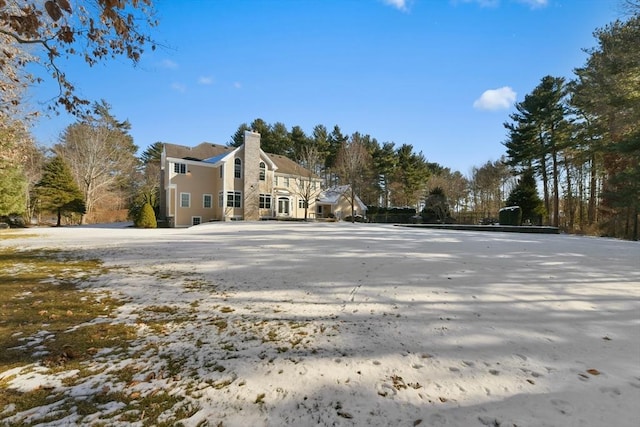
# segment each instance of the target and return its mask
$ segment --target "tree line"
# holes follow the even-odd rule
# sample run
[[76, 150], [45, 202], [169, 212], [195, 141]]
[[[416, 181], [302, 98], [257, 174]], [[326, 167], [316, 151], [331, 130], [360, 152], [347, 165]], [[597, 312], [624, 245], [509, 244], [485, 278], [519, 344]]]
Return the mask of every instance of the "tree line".
[[[408, 207], [422, 209], [433, 200], [446, 200], [446, 214], [458, 222], [471, 223], [494, 220], [502, 206], [519, 204], [528, 222], [558, 226], [567, 231], [637, 239], [640, 202], [640, 49], [640, 1], [626, 0], [628, 18], [616, 21], [593, 32], [597, 45], [589, 50], [585, 64], [574, 70], [574, 78], [547, 76], [518, 104], [505, 122], [505, 157], [472, 168], [465, 174], [430, 161], [410, 144], [397, 145], [394, 141], [381, 141], [363, 132], [344, 133], [339, 126], [316, 125], [308, 135], [299, 125], [289, 128], [281, 122], [270, 124], [259, 118], [240, 125], [226, 144], [240, 146], [245, 129], [260, 132], [263, 151], [290, 157], [323, 179], [325, 187], [347, 184], [367, 205], [379, 207]], [[56, 11], [41, 9], [37, 2], [27, 2], [19, 14], [0, 8], [0, 19], [5, 25], [0, 33], [0, 43], [7, 54], [2, 59], [0, 126], [0, 216], [21, 216], [29, 220], [46, 212], [55, 212], [58, 220], [89, 222], [121, 219], [128, 214], [136, 216], [148, 205], [158, 208], [160, 141], [151, 145], [140, 155], [129, 132], [132, 124], [114, 117], [106, 100], [90, 104], [74, 97], [73, 87], [60, 80], [61, 96], [54, 102], [75, 113], [79, 119], [63, 131], [57, 144], [47, 150], [37, 147], [28, 131], [30, 115], [19, 112], [25, 87], [38, 79], [19, 72], [29, 61], [27, 47], [42, 41], [43, 50], [75, 54], [70, 37], [83, 37], [87, 34], [64, 26], [67, 2], [58, 2]], [[112, 54], [123, 54], [136, 61], [149, 37], [130, 38], [139, 29], [117, 30], [115, 21], [103, 21], [102, 36], [123, 37], [115, 48], [98, 37], [94, 40], [95, 56], [84, 60], [96, 61]], [[115, 4], [99, 2], [96, 16], [113, 15]], [[44, 57], [55, 68], [57, 55]], [[49, 27], [44, 24], [43, 15], [49, 14]], [[131, 9], [144, 15], [146, 9]], [[151, 1], [139, 4], [151, 7]]]
[[542, 186], [545, 222], [573, 232], [594, 232], [637, 240], [640, 203], [640, 68], [640, 9], [636, 3], [635, 14], [625, 21], [618, 20], [594, 32], [598, 45], [587, 51], [589, 55], [585, 65], [575, 69], [575, 76], [571, 81], [561, 77], [545, 76], [531, 93], [521, 102], [516, 103], [516, 110], [505, 124], [508, 135], [504, 144], [507, 151], [506, 163], [520, 176], [532, 175], [539, 178]]

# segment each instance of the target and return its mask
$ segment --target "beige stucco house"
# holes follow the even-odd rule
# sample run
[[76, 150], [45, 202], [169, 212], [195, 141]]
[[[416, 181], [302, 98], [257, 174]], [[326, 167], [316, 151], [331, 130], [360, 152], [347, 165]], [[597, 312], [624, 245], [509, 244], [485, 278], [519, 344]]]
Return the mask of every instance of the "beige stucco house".
[[[238, 148], [206, 143], [193, 147], [189, 147], [172, 144], [163, 144], [161, 163], [160, 220], [170, 227], [185, 227], [212, 221], [275, 219], [308, 219], [332, 217], [343, 210], [345, 201], [325, 197], [321, 187], [321, 179], [289, 158], [283, 156], [265, 153], [260, 147], [260, 134], [247, 131], [244, 135], [244, 144]], [[365, 214], [361, 205], [358, 214]]]

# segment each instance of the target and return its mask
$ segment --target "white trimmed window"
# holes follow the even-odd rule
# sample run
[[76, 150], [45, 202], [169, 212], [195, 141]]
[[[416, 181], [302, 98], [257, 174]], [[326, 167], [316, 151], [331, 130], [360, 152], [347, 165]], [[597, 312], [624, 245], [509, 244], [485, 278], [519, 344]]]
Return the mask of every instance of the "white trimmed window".
[[290, 185], [290, 181], [289, 177], [285, 177], [284, 180], [284, 185], [285, 187], [289, 187]]
[[270, 209], [271, 207], [272, 199], [270, 194], [260, 194], [259, 203], [259, 208], [262, 209]]
[[174, 173], [179, 174], [186, 174], [187, 170], [186, 164], [184, 163], [174, 163]]
[[219, 192], [218, 198], [219, 206], [220, 207], [224, 207], [224, 194], [223, 192]]
[[180, 193], [180, 207], [185, 208], [189, 208], [190, 206], [190, 193]]
[[203, 197], [203, 208], [212, 208], [212, 195], [210, 194], [204, 194]]
[[201, 224], [202, 218], [199, 216], [195, 216], [193, 217], [192, 218], [192, 225], [197, 225]]
[[302, 209], [308, 208], [308, 203], [307, 201], [303, 199], [299, 199], [298, 202], [298, 206], [301, 210]]
[[237, 158], [234, 161], [234, 177], [239, 179], [240, 178], [242, 177], [242, 163], [241, 159]]
[[229, 207], [240, 208], [241, 206], [241, 192], [227, 192], [227, 205], [225, 206]]
[[259, 180], [261, 181], [265, 181], [266, 177], [266, 166], [264, 162], [260, 162], [259, 165]]

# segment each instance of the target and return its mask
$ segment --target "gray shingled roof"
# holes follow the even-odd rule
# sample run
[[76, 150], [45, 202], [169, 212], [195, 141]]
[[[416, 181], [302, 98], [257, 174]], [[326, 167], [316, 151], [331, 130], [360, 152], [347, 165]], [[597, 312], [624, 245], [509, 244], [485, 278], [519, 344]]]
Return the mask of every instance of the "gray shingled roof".
[[208, 143], [202, 143], [195, 147], [189, 147], [173, 144], [166, 143], [165, 146], [167, 157], [171, 157], [183, 159], [193, 159], [202, 160], [221, 155], [222, 154], [229, 153], [236, 149], [235, 147], [231, 147]]
[[[215, 157], [220, 157], [233, 151], [237, 148], [208, 143], [202, 143], [195, 147], [189, 147], [167, 143], [165, 144], [167, 157], [195, 160], [203, 160]], [[294, 161], [284, 156], [268, 153], [266, 153], [276, 166], [278, 173], [294, 175], [308, 176], [310, 172]]]
[[302, 176], [309, 176], [309, 171], [294, 161], [290, 159], [285, 156], [267, 153], [268, 155], [276, 165], [278, 169], [277, 170], [278, 173]]

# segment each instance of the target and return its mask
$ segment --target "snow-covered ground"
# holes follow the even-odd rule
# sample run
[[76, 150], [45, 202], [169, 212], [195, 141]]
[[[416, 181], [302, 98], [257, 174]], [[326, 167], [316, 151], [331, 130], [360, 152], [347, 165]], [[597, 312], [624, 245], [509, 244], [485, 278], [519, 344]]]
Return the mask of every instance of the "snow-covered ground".
[[[88, 286], [117, 292], [128, 301], [119, 310], [116, 321], [136, 325], [139, 335], [128, 357], [97, 354], [96, 362], [109, 362], [114, 370], [134, 363], [140, 380], [132, 386], [115, 384], [106, 369], [85, 383], [66, 388], [68, 395], [82, 396], [108, 384], [110, 388], [133, 387], [143, 395], [159, 390], [184, 395], [199, 409], [184, 425], [265, 426], [387, 426], [640, 426], [640, 243], [577, 236], [448, 231], [369, 224], [323, 223], [239, 222], [206, 224], [188, 229], [145, 230], [107, 227], [50, 228], [24, 231], [40, 237], [5, 241], [3, 245], [81, 250], [84, 256], [101, 258], [107, 267], [118, 267]], [[141, 315], [147, 307], [169, 307], [189, 315], [189, 320], [170, 323], [161, 333], [150, 328]], [[41, 368], [17, 373], [10, 386], [22, 390], [47, 382], [49, 387], [64, 389], [64, 381]], [[64, 423], [91, 423], [92, 418], [69, 413]], [[117, 406], [105, 405], [105, 413]]]

